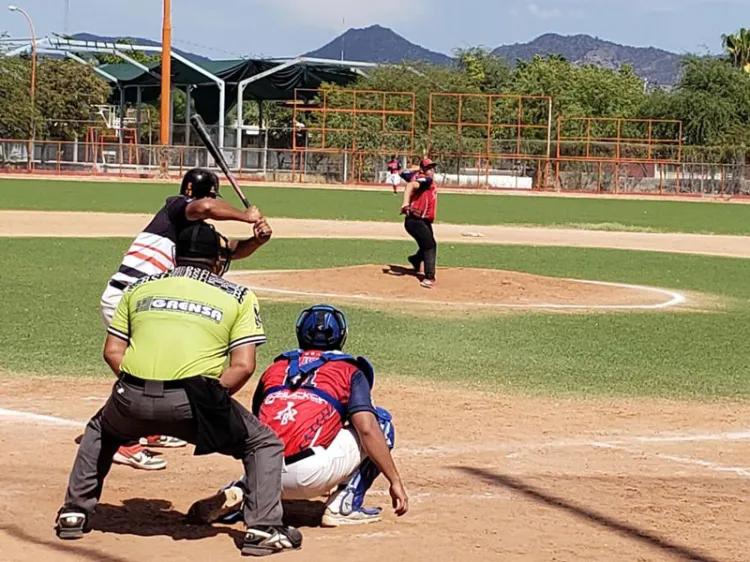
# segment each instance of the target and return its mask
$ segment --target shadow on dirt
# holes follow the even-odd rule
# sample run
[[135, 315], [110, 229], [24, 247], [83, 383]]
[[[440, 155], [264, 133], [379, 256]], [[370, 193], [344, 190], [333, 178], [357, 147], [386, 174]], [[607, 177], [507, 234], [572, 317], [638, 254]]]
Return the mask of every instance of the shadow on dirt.
[[[88, 548], [74, 543], [61, 541], [55, 537], [50, 523], [50, 539], [37, 537], [30, 534], [16, 525], [0, 525], [0, 532], [5, 533], [13, 538], [26, 543], [42, 546], [57, 553], [74, 555], [80, 560], [85, 560], [93, 562], [132, 562], [132, 560], [124, 558], [92, 548]], [[49, 560], [54, 560], [54, 557], [50, 557]]]
[[391, 264], [381, 270], [385, 274], [396, 276], [409, 276], [416, 277], [419, 279], [423, 278], [420, 274], [416, 273], [413, 268], [397, 265]]
[[241, 530], [226, 526], [194, 525], [188, 523], [186, 515], [173, 509], [171, 502], [160, 499], [133, 498], [125, 500], [121, 506], [106, 504], [100, 504], [91, 520], [91, 529], [97, 531], [122, 535], [132, 535], [144, 537], [167, 536], [177, 541], [186, 540], [198, 540], [221, 535], [228, 535], [237, 543], [241, 543], [245, 533]]
[[[166, 536], [178, 541], [183, 540], [196, 540], [223, 535], [231, 536], [239, 546], [244, 536], [244, 527], [241, 523], [233, 526], [219, 524], [211, 525], [189, 523], [185, 514], [173, 509], [171, 502], [160, 499], [133, 498], [125, 500], [121, 506], [106, 504], [100, 504], [91, 522], [92, 530], [108, 533], [148, 537], [159, 536]], [[284, 501], [284, 523], [297, 527], [319, 527], [325, 507], [325, 503], [318, 501]]]
[[298, 528], [313, 527], [320, 527], [322, 518], [325, 510], [325, 503], [321, 501], [283, 501], [284, 511], [284, 524], [293, 526]]
[[565, 511], [579, 518], [603, 527], [630, 539], [636, 540], [661, 551], [665, 554], [687, 561], [700, 562], [722, 562], [718, 559], [685, 546], [674, 543], [654, 533], [638, 528], [562, 498], [554, 495], [525, 483], [521, 479], [488, 471], [480, 468], [454, 466], [453, 469], [467, 474], [486, 483], [502, 487], [520, 494], [531, 500]]

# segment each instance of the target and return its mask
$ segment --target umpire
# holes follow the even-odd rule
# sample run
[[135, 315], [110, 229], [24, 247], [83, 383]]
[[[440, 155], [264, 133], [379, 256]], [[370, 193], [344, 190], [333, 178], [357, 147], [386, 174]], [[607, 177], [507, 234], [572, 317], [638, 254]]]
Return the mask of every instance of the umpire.
[[417, 274], [424, 263], [424, 278], [420, 285], [425, 288], [433, 288], [435, 284], [435, 277], [437, 250], [437, 245], [433, 231], [433, 223], [436, 217], [437, 197], [436, 186], [434, 180], [434, 172], [437, 164], [428, 158], [423, 158], [418, 167], [401, 174], [408, 182], [405, 190], [401, 212], [406, 216], [404, 225], [407, 232], [418, 243], [418, 251], [408, 259]]
[[[231, 262], [228, 241], [207, 224], [199, 223], [182, 230], [176, 242], [176, 269], [139, 280], [126, 290], [108, 330], [103, 357], [118, 378], [104, 407], [89, 421], [73, 466], [64, 504], [57, 516], [56, 533], [62, 539], [77, 539], [87, 532], [115, 452], [121, 444], [152, 434], [173, 435], [196, 445], [196, 456], [218, 452], [243, 461], [246, 481], [254, 483], [245, 499], [243, 513], [247, 529], [242, 548], [243, 554], [258, 556], [301, 547], [302, 535], [296, 528], [282, 526], [281, 481], [283, 446], [274, 433], [231, 397], [245, 385], [256, 368], [256, 347], [266, 341], [256, 298], [250, 290], [222, 279]], [[228, 354], [229, 365], [223, 368]]]

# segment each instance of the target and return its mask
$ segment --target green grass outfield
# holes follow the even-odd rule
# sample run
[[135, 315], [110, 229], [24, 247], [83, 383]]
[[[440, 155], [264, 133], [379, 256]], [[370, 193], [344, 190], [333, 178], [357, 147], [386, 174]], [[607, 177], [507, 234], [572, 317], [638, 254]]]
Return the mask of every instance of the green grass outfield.
[[[746, 344], [750, 339], [750, 260], [609, 250], [458, 245], [442, 245], [440, 264], [491, 267], [560, 276], [654, 285], [721, 296], [724, 305], [711, 312], [678, 311], [582, 314], [534, 313], [462, 315], [440, 318], [415, 317], [407, 313], [346, 306], [352, 330], [348, 350], [371, 357], [378, 371], [419, 380], [455, 381], [467, 386], [523, 393], [693, 397], [748, 397], [750, 393]], [[119, 239], [53, 240], [49, 239], [0, 239], [0, 300], [3, 304], [3, 318], [0, 324], [0, 370], [58, 375], [109, 375], [100, 357], [103, 331], [98, 314], [99, 295], [130, 240]], [[386, 263], [401, 259], [411, 247], [411, 243], [345, 240], [276, 240], [251, 259], [236, 264], [235, 268], [308, 268], [365, 263]], [[293, 345], [293, 324], [302, 305], [263, 300], [262, 307], [270, 342], [260, 350], [262, 365], [274, 354]]]
[[[439, 217], [440, 222], [483, 225], [502, 224], [568, 227], [593, 229], [730, 234], [750, 235], [750, 205], [700, 202], [628, 200], [476, 194], [444, 194], [440, 196]], [[0, 209], [17, 209], [154, 213], [163, 202], [165, 197], [175, 193], [177, 186], [161, 184], [8, 179], [0, 179]], [[368, 191], [250, 186], [244, 188], [247, 196], [270, 217], [361, 220], [374, 221], [400, 221], [398, 211], [400, 200], [388, 190]], [[224, 192], [230, 202], [240, 204], [231, 190], [225, 185]]]

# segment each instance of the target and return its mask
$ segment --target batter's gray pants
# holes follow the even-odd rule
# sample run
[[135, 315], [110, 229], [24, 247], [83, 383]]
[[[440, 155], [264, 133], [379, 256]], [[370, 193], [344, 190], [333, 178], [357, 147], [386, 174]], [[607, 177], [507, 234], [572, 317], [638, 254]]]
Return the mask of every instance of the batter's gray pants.
[[[150, 435], [160, 434], [173, 436], [195, 444], [197, 431], [188, 397], [184, 389], [145, 389], [119, 380], [105, 405], [88, 423], [73, 466], [65, 499], [65, 507], [77, 507], [92, 517], [101, 495], [103, 482], [111, 467], [116, 450], [125, 443]], [[273, 432], [242, 406], [236, 403], [247, 430], [247, 437], [243, 443], [231, 449], [218, 452], [243, 460], [246, 480], [251, 483], [245, 496], [243, 516], [247, 526], [281, 525], [283, 512], [281, 502], [281, 476], [283, 461], [283, 445]]]

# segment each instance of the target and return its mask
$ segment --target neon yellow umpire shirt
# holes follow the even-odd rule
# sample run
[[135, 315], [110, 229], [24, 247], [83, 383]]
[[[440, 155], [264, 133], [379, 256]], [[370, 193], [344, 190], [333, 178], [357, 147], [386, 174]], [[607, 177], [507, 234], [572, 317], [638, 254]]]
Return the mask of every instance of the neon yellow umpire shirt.
[[248, 289], [225, 280], [206, 270], [190, 267], [178, 267], [172, 271], [142, 279], [130, 286], [124, 293], [108, 329], [108, 333], [129, 343], [120, 370], [140, 379], [167, 381], [199, 376], [218, 377], [222, 372], [229, 351], [248, 344], [262, 345], [266, 340], [256, 295]]

